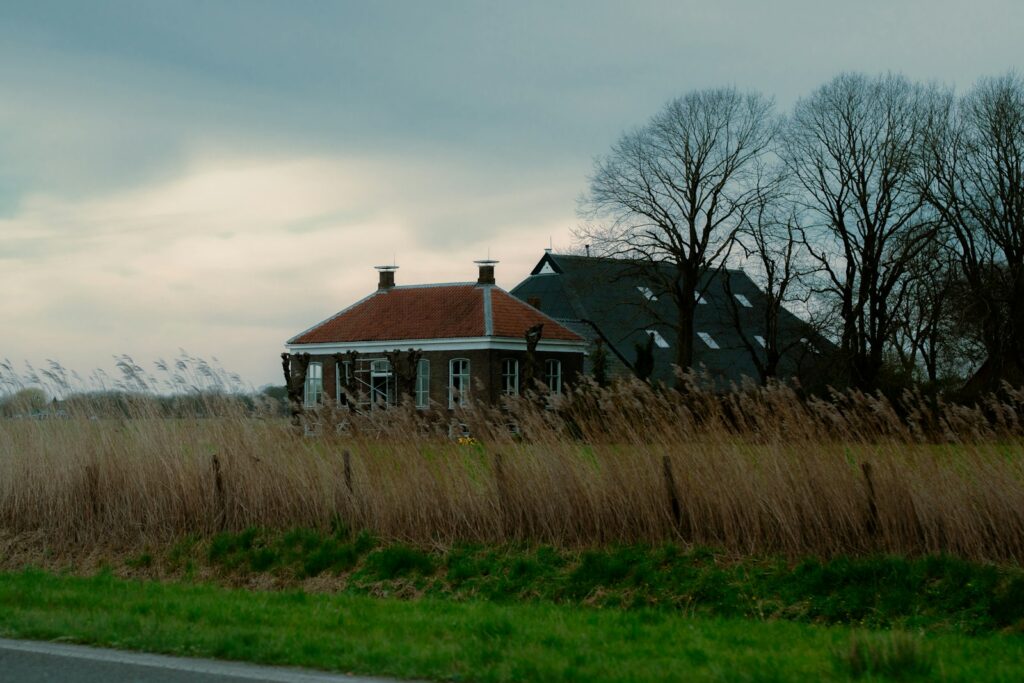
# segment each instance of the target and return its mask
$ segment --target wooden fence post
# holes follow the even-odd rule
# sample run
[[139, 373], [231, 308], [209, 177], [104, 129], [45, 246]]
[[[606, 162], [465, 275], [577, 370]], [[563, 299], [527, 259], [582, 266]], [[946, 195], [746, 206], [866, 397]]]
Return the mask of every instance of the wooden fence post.
[[227, 515], [225, 490], [221, 466], [217, 453], [213, 453], [211, 461], [214, 476], [215, 496], [215, 503], [217, 510], [216, 528], [222, 531], [226, 527]]
[[672, 470], [669, 455], [664, 455], [662, 461], [664, 478], [672, 517], [677, 533], [682, 534], [683, 520], [682, 511]]

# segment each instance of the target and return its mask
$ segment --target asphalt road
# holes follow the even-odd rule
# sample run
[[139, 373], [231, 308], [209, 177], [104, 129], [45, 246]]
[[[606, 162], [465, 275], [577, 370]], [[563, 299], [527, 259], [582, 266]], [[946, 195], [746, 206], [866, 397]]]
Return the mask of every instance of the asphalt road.
[[249, 664], [136, 653], [74, 645], [43, 642], [0, 639], [0, 683], [299, 683], [397, 683], [394, 679], [372, 678], [340, 675], [293, 668], [256, 666]]

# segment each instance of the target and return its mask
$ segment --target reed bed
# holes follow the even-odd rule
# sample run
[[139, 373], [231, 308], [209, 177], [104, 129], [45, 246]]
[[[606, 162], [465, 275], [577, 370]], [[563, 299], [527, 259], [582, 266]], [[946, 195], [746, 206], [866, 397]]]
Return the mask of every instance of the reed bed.
[[[454, 415], [402, 407], [357, 414], [326, 407], [297, 428], [268, 408], [215, 396], [208, 398], [200, 416], [165, 417], [143, 397], [110, 413], [81, 406], [62, 420], [0, 420], [0, 531], [9, 535], [35, 535], [51, 546], [162, 544], [189, 534], [204, 536], [254, 527], [366, 530], [384, 539], [444, 548], [459, 543], [542, 543], [571, 548], [607, 544], [674, 542], [714, 547], [736, 555], [949, 554], [971, 560], [1018, 564], [1024, 557], [1024, 396], [1008, 391], [970, 408], [910, 394], [897, 402], [855, 393], [838, 393], [827, 399], [802, 397], [793, 386], [741, 387], [723, 395], [693, 387], [682, 393], [624, 381], [606, 389], [587, 384], [565, 397], [529, 396], [495, 408], [478, 405]], [[452, 438], [466, 430], [471, 438]]]

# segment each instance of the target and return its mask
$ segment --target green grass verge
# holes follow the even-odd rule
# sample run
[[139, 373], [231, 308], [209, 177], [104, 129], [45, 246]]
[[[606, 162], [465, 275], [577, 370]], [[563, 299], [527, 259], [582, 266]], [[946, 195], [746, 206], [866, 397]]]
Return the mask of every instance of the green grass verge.
[[1018, 681], [1024, 673], [1024, 638], [1014, 635], [969, 636], [947, 633], [877, 632], [776, 621], [689, 617], [668, 609], [606, 609], [545, 603], [509, 604], [429, 598], [409, 601], [345, 594], [311, 594], [300, 591], [252, 592], [205, 584], [167, 583], [118, 579], [107, 573], [88, 578], [63, 576], [32, 570], [0, 575], [0, 634], [22, 638], [61, 639], [132, 649], [426, 679], [497, 681], [736, 681], [887, 680]]
[[158, 561], [148, 554], [127, 561], [136, 568], [159, 564], [184, 577], [201, 565], [229, 582], [259, 574], [274, 576], [287, 584], [318, 576], [333, 580], [332, 589], [354, 594], [423, 596], [508, 602], [538, 601], [619, 608], [666, 607], [689, 615], [775, 619], [881, 628], [921, 629], [979, 634], [1002, 630], [1024, 632], [1024, 569], [976, 564], [949, 557], [876, 557], [819, 559], [809, 558], [795, 564], [782, 559], [725, 558], [703, 548], [686, 552], [675, 546], [635, 546], [579, 551], [558, 550], [548, 547], [458, 547], [442, 552], [429, 552], [399, 544], [381, 546], [369, 535], [328, 534], [299, 530], [281, 534], [252, 530], [220, 534], [201, 544], [186, 540]]

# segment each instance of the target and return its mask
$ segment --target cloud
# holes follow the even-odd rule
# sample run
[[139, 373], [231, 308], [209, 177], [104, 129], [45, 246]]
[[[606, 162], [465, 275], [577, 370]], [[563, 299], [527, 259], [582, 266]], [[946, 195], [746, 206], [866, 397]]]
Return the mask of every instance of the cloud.
[[[228, 368], [257, 383], [276, 380], [276, 355], [285, 339], [373, 290], [376, 275], [370, 267], [398, 256], [400, 283], [474, 279], [472, 260], [490, 254], [503, 260], [501, 283], [511, 287], [533, 264], [550, 234], [565, 235], [573, 213], [564, 191], [522, 183], [510, 186], [505, 195], [486, 194], [471, 170], [435, 160], [311, 158], [271, 159], [196, 159], [179, 179], [89, 199], [65, 199], [40, 195], [29, 196], [16, 216], [0, 221], [0, 254], [9, 255], [0, 274], [0, 316], [5, 322], [2, 356], [40, 360], [39, 352], [83, 370], [112, 355], [127, 352], [140, 359], [172, 356], [181, 346], [200, 355], [218, 355]], [[514, 211], [523, 203], [534, 210]]]

